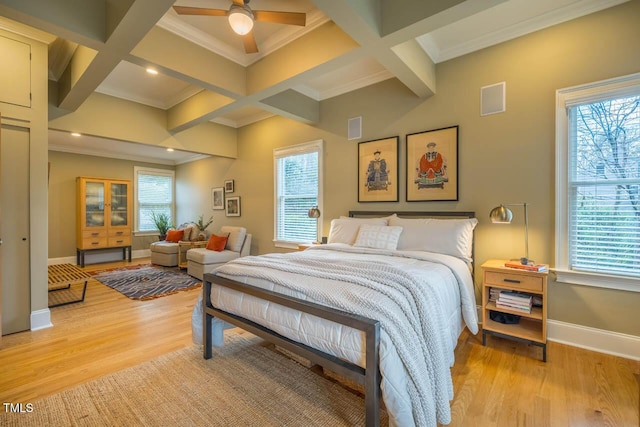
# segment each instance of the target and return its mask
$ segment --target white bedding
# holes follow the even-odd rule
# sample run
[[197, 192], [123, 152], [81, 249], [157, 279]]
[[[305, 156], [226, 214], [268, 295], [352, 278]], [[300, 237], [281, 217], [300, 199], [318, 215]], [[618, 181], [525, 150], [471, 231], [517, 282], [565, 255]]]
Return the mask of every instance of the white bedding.
[[[434, 253], [411, 251], [395, 251], [359, 248], [341, 244], [330, 244], [314, 247], [303, 252], [275, 255], [278, 259], [283, 257], [332, 262], [343, 261], [347, 258], [356, 262], [368, 261], [380, 265], [392, 265], [415, 278], [418, 283], [432, 283], [429, 287], [441, 310], [428, 310], [442, 312], [434, 322], [438, 326], [437, 334], [444, 336], [439, 354], [443, 354], [446, 359], [447, 367], [453, 365], [453, 350], [461, 328], [460, 317], [464, 318], [464, 322], [474, 334], [478, 330], [473, 283], [467, 265], [458, 258]], [[364, 334], [357, 330], [214, 285], [211, 294], [212, 304], [219, 309], [236, 314], [263, 325], [287, 337], [364, 367]], [[447, 423], [451, 420], [448, 402], [452, 397], [451, 377], [449, 371], [436, 373], [437, 378], [446, 378], [448, 384], [439, 386], [430, 399], [441, 402], [429, 417], [416, 416], [415, 392], [411, 392], [416, 377], [408, 374], [406, 364], [401, 361], [398, 352], [407, 351], [402, 347], [396, 348], [382, 326], [380, 352], [380, 368], [382, 376], [382, 395], [389, 413], [391, 425], [416, 426], [416, 419], [429, 420], [427, 424]], [[261, 261], [260, 257], [247, 257], [239, 263], [228, 263], [217, 271], [219, 275], [291, 296], [316, 302], [310, 295], [327, 290], [329, 295], [345, 286], [345, 282], [338, 282], [328, 277], [311, 278], [291, 271], [277, 271], [277, 280], [266, 280], [273, 272], [266, 274], [264, 269], [244, 265]], [[216, 329], [218, 334], [213, 342], [222, 343], [222, 322], [218, 322]], [[356, 292], [368, 295], [369, 289], [363, 288]], [[287, 280], [293, 280], [294, 285], [286, 286]], [[429, 366], [439, 366], [433, 361]]]

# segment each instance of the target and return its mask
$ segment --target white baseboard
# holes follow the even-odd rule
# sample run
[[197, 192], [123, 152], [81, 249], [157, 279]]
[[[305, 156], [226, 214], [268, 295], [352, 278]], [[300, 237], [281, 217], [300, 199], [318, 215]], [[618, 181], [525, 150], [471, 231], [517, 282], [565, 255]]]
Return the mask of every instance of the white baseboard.
[[33, 331], [48, 328], [54, 326], [51, 322], [50, 310], [48, 309], [44, 309], [31, 312], [30, 319], [31, 330]]
[[[548, 319], [547, 322], [547, 339], [550, 341], [625, 358], [635, 360], [640, 360], [640, 337], [609, 331]], [[482, 321], [482, 311], [481, 306], [477, 305], [479, 323]]]
[[583, 326], [554, 320], [547, 320], [547, 340], [612, 355], [634, 360], [640, 360], [640, 337]]

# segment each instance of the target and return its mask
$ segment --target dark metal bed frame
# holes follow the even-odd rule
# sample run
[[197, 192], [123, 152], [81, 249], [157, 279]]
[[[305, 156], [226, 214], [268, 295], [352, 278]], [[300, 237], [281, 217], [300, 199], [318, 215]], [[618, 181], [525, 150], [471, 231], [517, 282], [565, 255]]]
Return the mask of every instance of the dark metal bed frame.
[[[381, 377], [379, 369], [379, 355], [380, 325], [378, 321], [271, 291], [218, 276], [213, 273], [206, 273], [203, 277], [203, 330], [204, 358], [209, 360], [212, 356], [211, 321], [213, 316], [243, 329], [334, 372], [365, 387], [365, 421], [367, 427], [380, 426], [380, 387]], [[365, 332], [365, 368], [364, 368], [285, 337], [261, 325], [237, 315], [213, 307], [210, 296], [212, 284], [224, 287], [263, 299]], [[372, 216], [383, 217], [396, 213], [402, 217], [461, 217], [470, 218], [475, 217], [475, 212], [391, 212], [349, 211], [349, 217], [361, 217]]]

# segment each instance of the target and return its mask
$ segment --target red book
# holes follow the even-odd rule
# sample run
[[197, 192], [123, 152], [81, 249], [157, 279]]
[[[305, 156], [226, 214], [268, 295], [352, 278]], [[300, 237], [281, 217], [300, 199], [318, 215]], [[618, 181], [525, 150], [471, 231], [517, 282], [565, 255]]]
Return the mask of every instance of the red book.
[[505, 262], [505, 267], [519, 269], [529, 271], [539, 272], [543, 272], [548, 270], [547, 266], [543, 264], [528, 264], [524, 265], [519, 262], [511, 262], [507, 261], [509, 262]]

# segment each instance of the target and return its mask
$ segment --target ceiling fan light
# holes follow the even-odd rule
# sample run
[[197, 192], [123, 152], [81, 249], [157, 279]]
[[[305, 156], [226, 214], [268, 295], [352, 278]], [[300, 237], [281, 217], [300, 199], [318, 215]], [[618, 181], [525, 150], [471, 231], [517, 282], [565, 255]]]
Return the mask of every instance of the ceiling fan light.
[[245, 35], [251, 31], [254, 23], [253, 21], [253, 17], [250, 11], [240, 6], [234, 7], [231, 8], [228, 17], [229, 23], [233, 30], [235, 32], [239, 35]]

